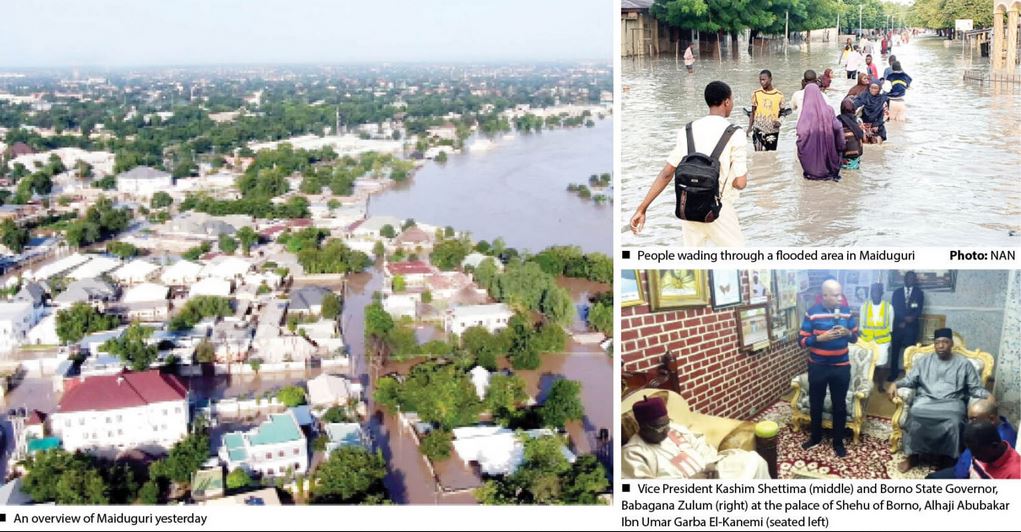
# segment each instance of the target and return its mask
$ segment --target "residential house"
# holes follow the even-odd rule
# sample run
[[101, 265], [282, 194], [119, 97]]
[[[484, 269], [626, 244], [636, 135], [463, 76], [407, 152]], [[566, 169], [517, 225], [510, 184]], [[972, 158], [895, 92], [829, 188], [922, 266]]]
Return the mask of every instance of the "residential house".
[[82, 264], [67, 274], [67, 277], [76, 280], [91, 279], [96, 278], [121, 266], [122, 264], [120, 260], [98, 255], [93, 255], [89, 261]]
[[[496, 426], [474, 426], [453, 429], [454, 439], [452, 443], [457, 456], [467, 465], [476, 463], [484, 476], [499, 476], [512, 474], [524, 460], [524, 444], [514, 430]], [[529, 438], [555, 437], [555, 433], [547, 429], [524, 430], [524, 435]], [[566, 459], [573, 464], [577, 457], [565, 446], [561, 446], [561, 452]]]
[[402, 220], [391, 216], [373, 216], [356, 223], [351, 226], [348, 231], [350, 236], [358, 238], [375, 240], [388, 238], [381, 235], [381, 231], [384, 227], [389, 226], [393, 228], [395, 233], [401, 230]]
[[325, 452], [327, 458], [336, 450], [346, 446], [356, 446], [365, 449], [369, 449], [369, 441], [367, 436], [359, 423], [327, 423], [324, 428], [324, 432], [327, 437], [327, 442]]
[[14, 351], [18, 346], [27, 342], [29, 330], [35, 325], [35, 318], [36, 314], [32, 303], [28, 301], [14, 301], [12, 302], [0, 302], [0, 353], [8, 353]]
[[433, 274], [435, 270], [432, 266], [422, 261], [393, 262], [387, 263], [385, 270], [384, 287], [388, 289], [392, 289], [393, 279], [398, 276], [403, 277], [406, 289], [424, 288], [425, 286], [427, 277]]
[[152, 263], [142, 259], [135, 259], [110, 273], [111, 278], [120, 283], [126, 285], [144, 283], [154, 276], [160, 267]]
[[474, 326], [481, 326], [490, 332], [495, 332], [506, 327], [510, 318], [515, 314], [506, 304], [500, 303], [459, 306], [448, 310], [445, 322], [446, 332], [461, 335], [467, 329]]
[[52, 313], [45, 316], [29, 330], [27, 334], [26, 343], [32, 345], [59, 345], [60, 341], [56, 331], [56, 314]]
[[344, 340], [340, 333], [337, 321], [329, 319], [321, 319], [317, 321], [297, 324], [296, 333], [306, 338], [314, 344], [318, 349], [319, 354], [324, 356], [334, 354], [343, 350], [345, 345]]
[[472, 252], [464, 258], [461, 264], [463, 270], [469, 268], [473, 270], [478, 268], [478, 267], [485, 259], [491, 259], [499, 271], [503, 269], [503, 264], [497, 259], [478, 252]]
[[228, 280], [240, 280], [253, 269], [253, 264], [251, 260], [240, 257], [225, 255], [218, 255], [205, 264], [199, 275], [200, 278], [212, 278]]
[[219, 278], [209, 277], [200, 280], [192, 284], [189, 290], [188, 297], [191, 298], [198, 296], [210, 296], [229, 297], [233, 290], [233, 285], [232, 281]]
[[43, 282], [27, 281], [21, 288], [18, 293], [14, 296], [13, 300], [18, 301], [29, 301], [32, 305], [35, 322], [39, 320], [47, 313], [46, 304], [49, 298], [49, 287]]
[[418, 316], [418, 305], [421, 301], [422, 297], [422, 292], [408, 292], [396, 294], [394, 293], [384, 294], [382, 301], [383, 309], [396, 319], [399, 319], [406, 316], [416, 320]]
[[309, 404], [314, 407], [323, 408], [328, 408], [332, 406], [345, 406], [351, 401], [361, 401], [363, 388], [361, 384], [342, 377], [323, 373], [307, 382]]
[[326, 295], [332, 292], [328, 288], [311, 285], [309, 286], [304, 286], [292, 290], [290, 295], [288, 311], [290, 313], [305, 315], [321, 315], [322, 309], [322, 302]]
[[50, 426], [52, 433], [61, 438], [65, 449], [71, 452], [82, 450], [119, 449], [123, 450], [152, 446], [166, 450], [188, 434], [189, 413], [187, 388], [176, 376], [155, 370], [139, 372], [126, 372], [118, 375], [83, 377], [76, 383], [66, 383], [66, 390], [51, 417]]
[[27, 274], [27, 277], [37, 281], [42, 281], [64, 273], [90, 260], [90, 257], [79, 253], [74, 254], [63, 257], [40, 267], [36, 270]]
[[149, 197], [158, 191], [168, 191], [173, 185], [173, 179], [171, 174], [160, 170], [145, 166], [139, 166], [116, 176], [118, 192], [140, 196]]
[[120, 337], [126, 327], [119, 327], [111, 330], [92, 333], [85, 336], [78, 343], [78, 351], [95, 355], [101, 352], [101, 346], [109, 340]]
[[[476, 288], [470, 277], [463, 273], [454, 271], [455, 272], [437, 272], [426, 278], [425, 289], [429, 290], [432, 295], [434, 301], [449, 301], [457, 294], [463, 290]], [[485, 296], [485, 291], [479, 291]]]
[[455, 124], [449, 123], [433, 127], [427, 129], [427, 136], [437, 138], [441, 140], [456, 141], [457, 139], [457, 130]]
[[232, 432], [224, 435], [219, 455], [227, 464], [229, 471], [240, 467], [251, 473], [256, 473], [270, 477], [284, 476], [288, 474], [304, 474], [308, 466], [308, 447], [306, 438], [297, 420], [292, 412], [288, 411], [280, 414], [271, 414], [268, 420], [247, 432]]
[[164, 269], [160, 277], [160, 281], [169, 286], [188, 286], [198, 281], [203, 268], [200, 264], [186, 260], [181, 260]]
[[66, 308], [80, 302], [88, 303], [93, 305], [102, 310], [108, 302], [116, 301], [117, 293], [114, 287], [104, 281], [96, 279], [83, 279], [70, 283], [65, 290], [52, 300], [61, 308]]
[[394, 239], [393, 244], [397, 247], [409, 252], [414, 252], [422, 250], [431, 250], [434, 242], [434, 236], [416, 225], [408, 228], [402, 232]]
[[211, 338], [216, 350], [216, 362], [221, 363], [239, 363], [246, 360], [252, 344], [253, 328], [246, 323], [233, 320], [223, 320], [214, 325], [211, 332]]
[[168, 318], [169, 310], [169, 287], [159, 284], [146, 282], [132, 286], [125, 291], [120, 304], [115, 306], [114, 311], [125, 316], [129, 320], [150, 321], [162, 321]]

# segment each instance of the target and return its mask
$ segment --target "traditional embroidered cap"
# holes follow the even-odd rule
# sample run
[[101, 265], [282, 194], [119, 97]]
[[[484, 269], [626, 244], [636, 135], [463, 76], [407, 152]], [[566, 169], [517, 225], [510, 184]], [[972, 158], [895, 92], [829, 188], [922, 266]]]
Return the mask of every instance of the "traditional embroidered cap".
[[652, 397], [650, 398], [646, 396], [643, 400], [635, 403], [632, 408], [636, 421], [640, 424], [647, 424], [668, 415], [665, 401], [659, 397]]
[[953, 340], [952, 329], [947, 328], [936, 329], [934, 335], [934, 339], [942, 338], [946, 338], [952, 340]]

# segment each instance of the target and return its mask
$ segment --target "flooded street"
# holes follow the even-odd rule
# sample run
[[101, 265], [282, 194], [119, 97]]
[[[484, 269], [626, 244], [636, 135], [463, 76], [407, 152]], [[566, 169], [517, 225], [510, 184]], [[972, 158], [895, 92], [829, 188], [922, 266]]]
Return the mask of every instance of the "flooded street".
[[[611, 254], [612, 203], [598, 205], [565, 190], [570, 183], [588, 183], [589, 175], [612, 172], [612, 119], [593, 117], [595, 127], [556, 129], [530, 134], [515, 133], [514, 138], [506, 139], [498, 134], [488, 150], [452, 155], [444, 165], [428, 161], [408, 183], [392, 188], [371, 197], [368, 211], [373, 215], [390, 215], [471, 232], [473, 240], [492, 240], [500, 236], [511, 247], [537, 252], [555, 244], [578, 245], [587, 252], [598, 251]], [[470, 147], [475, 137], [465, 142]]]
[[[913, 81], [906, 98], [907, 122], [887, 123], [889, 142], [865, 147], [860, 170], [842, 170], [840, 182], [814, 182], [803, 179], [796, 153], [796, 116], [784, 120], [777, 152], [753, 152], [749, 141], [749, 182], [735, 203], [748, 246], [939, 245], [958, 241], [977, 246], [1012, 246], [1021, 242], [1009, 232], [1021, 230], [1021, 122], [1021, 87], [961, 80], [966, 69], [988, 70], [988, 60], [956, 41], [947, 49], [938, 37], [919, 37], [893, 51]], [[673, 214], [674, 194], [671, 186], [651, 205], [644, 232], [636, 238], [627, 228], [628, 220], [660, 170], [684, 123], [707, 114], [702, 90], [709, 81], [720, 79], [734, 90], [735, 108], [730, 121], [746, 128], [749, 122], [741, 107], [749, 107], [760, 69], [771, 69], [775, 87], [784, 93], [786, 101], [800, 86], [803, 71], [810, 68], [821, 74], [827, 68], [834, 68], [833, 83], [825, 98], [836, 108], [852, 84], [837, 63], [839, 52], [835, 43], [813, 43], [810, 50], [749, 55], [744, 40], [736, 59], [725, 47], [722, 60], [704, 53], [691, 76], [672, 58], [623, 60], [622, 212], [617, 224], [625, 245], [673, 245], [680, 241], [680, 228]], [[880, 73], [888, 65], [875, 54]]]

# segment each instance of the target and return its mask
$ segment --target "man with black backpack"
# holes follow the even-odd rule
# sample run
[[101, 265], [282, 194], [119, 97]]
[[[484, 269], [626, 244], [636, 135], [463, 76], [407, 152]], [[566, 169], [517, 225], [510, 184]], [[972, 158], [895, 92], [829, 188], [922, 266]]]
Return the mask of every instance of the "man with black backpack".
[[636, 235], [644, 228], [647, 208], [673, 180], [676, 195], [675, 214], [680, 220], [684, 245], [690, 247], [702, 247], [711, 243], [721, 247], [740, 247], [745, 244], [733, 202], [747, 183], [747, 142], [744, 134], [739, 133], [740, 128], [727, 121], [734, 107], [731, 89], [725, 82], [714, 81], [705, 86], [705, 100], [709, 108], [709, 114], [688, 124], [679, 132], [677, 144], [667, 158], [667, 162], [629, 222], [632, 230]]

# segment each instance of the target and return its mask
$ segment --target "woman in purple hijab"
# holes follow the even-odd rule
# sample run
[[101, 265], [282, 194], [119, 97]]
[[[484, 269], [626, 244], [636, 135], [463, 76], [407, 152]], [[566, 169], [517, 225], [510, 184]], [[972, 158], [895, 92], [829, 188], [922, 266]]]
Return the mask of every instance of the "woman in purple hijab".
[[842, 124], [836, 117], [834, 112], [824, 99], [817, 84], [807, 84], [805, 88], [803, 107], [797, 125], [797, 152], [806, 179], [817, 180], [840, 180], [839, 172], [842, 162], [841, 155], [845, 147], [845, 142]]

